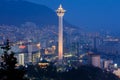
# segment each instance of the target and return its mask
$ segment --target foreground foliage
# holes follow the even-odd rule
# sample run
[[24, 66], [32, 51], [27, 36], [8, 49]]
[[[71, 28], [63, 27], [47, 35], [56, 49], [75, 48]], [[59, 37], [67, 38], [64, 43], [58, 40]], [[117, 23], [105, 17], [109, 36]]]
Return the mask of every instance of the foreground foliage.
[[120, 80], [117, 76], [110, 72], [108, 72], [99, 68], [91, 66], [83, 66], [76, 68], [78, 69], [72, 68], [71, 70], [63, 72], [57, 72], [56, 67], [51, 65], [51, 66], [45, 69], [40, 68], [38, 65], [32, 66], [34, 65], [32, 65], [28, 67], [29, 70], [28, 71], [29, 77], [34, 78], [34, 80]]
[[25, 73], [26, 72], [24, 67], [23, 66], [19, 67], [21, 66], [17, 67], [16, 66], [17, 62], [17, 58], [15, 56], [14, 58], [14, 53], [10, 51], [10, 44], [8, 39], [5, 44], [6, 45], [4, 45], [1, 47], [4, 51], [3, 55], [1, 57], [2, 61], [0, 67], [0, 80], [28, 80], [28, 79], [24, 77]]

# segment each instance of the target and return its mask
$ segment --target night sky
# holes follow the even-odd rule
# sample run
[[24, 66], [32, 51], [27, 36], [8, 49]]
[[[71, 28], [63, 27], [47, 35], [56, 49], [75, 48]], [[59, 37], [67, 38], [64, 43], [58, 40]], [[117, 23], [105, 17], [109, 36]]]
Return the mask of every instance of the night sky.
[[89, 28], [87, 29], [93, 28], [90, 30], [96, 30], [97, 28], [102, 30], [103, 29], [117, 31], [119, 28], [120, 30], [120, 0], [27, 0], [33, 2], [34, 2], [38, 4], [42, 4], [48, 6], [48, 7], [54, 9], [52, 10], [56, 10], [58, 8], [59, 4], [62, 4], [65, 10], [66, 9], [67, 11], [64, 18], [69, 22], [73, 24], [81, 27], [82, 26], [84, 28]]

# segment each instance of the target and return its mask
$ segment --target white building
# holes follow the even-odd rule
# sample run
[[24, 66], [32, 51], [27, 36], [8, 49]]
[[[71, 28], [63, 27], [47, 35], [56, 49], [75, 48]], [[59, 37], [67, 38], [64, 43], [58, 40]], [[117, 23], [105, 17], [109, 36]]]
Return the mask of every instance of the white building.
[[20, 54], [18, 54], [18, 64], [20, 65], [24, 65], [24, 54], [22, 53]]

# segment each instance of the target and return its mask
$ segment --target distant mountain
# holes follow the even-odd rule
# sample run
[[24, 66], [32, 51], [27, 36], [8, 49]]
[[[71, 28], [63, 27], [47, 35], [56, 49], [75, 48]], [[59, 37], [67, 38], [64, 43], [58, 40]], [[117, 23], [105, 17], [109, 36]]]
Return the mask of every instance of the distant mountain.
[[41, 24], [56, 25], [58, 20], [57, 21], [57, 17], [54, 11], [51, 9], [43, 5], [40, 5], [29, 2], [22, 0], [0, 0], [0, 24], [13, 25], [19, 25], [25, 22], [33, 22], [37, 24]]
[[[47, 39], [53, 37], [53, 35], [57, 34], [58, 30], [58, 26], [57, 28], [58, 22], [58, 18], [55, 11], [43, 5], [37, 4], [23, 0], [0, 0], [0, 34], [4, 36], [4, 37], [8, 36], [6, 37], [13, 36], [8, 39], [15, 40], [28, 39], [26, 38], [33, 39], [40, 41], [42, 39]], [[78, 34], [80, 31], [80, 29], [79, 29], [73, 25], [72, 25], [68, 23], [64, 20], [64, 31], [66, 35], [74, 33], [72, 34], [75, 36], [74, 34]], [[15, 39], [10, 39], [13, 38]], [[45, 35], [47, 36], [44, 36]], [[37, 39], [38, 38], [40, 39]]]

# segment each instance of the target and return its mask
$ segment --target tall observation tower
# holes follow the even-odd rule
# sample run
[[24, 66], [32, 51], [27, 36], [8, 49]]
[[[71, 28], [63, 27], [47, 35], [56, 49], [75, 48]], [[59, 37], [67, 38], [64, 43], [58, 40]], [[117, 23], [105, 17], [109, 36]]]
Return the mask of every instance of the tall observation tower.
[[62, 7], [62, 5], [60, 5], [58, 9], [57, 8], [56, 12], [59, 18], [59, 33], [58, 38], [59, 36], [58, 41], [58, 57], [61, 62], [63, 58], [63, 18], [65, 11]]

